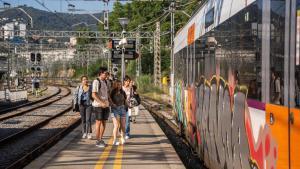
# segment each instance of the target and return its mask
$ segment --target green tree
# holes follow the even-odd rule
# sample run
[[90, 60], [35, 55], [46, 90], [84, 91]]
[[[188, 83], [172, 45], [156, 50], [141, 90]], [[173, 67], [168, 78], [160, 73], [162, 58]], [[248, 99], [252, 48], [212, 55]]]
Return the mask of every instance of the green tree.
[[[126, 29], [128, 31], [136, 31], [139, 25], [142, 25], [149, 22], [153, 22], [154, 23], [141, 27], [140, 31], [155, 31], [155, 20], [164, 13], [164, 11], [168, 9], [170, 2], [146, 2], [134, 1], [130, 3], [122, 4], [117, 1], [114, 4], [113, 11], [111, 12], [109, 17], [110, 31], [120, 31], [123, 29], [119, 23], [118, 18], [127, 17], [130, 21]], [[161, 37], [161, 67], [163, 72], [169, 72], [170, 68], [170, 34]], [[150, 53], [149, 50], [142, 50], [142, 73], [149, 74], [153, 74], [153, 70], [154, 66], [153, 61], [153, 53]], [[191, 2], [190, 0], [183, 0], [176, 6], [180, 6], [177, 10], [183, 10], [190, 15], [197, 9], [200, 0], [196, 0]], [[175, 33], [189, 20], [189, 17], [179, 12], [176, 12], [175, 17]], [[164, 18], [163, 22], [161, 22], [161, 31], [164, 32], [170, 31], [170, 14], [168, 17]], [[142, 44], [149, 47], [149, 39], [142, 39]], [[129, 65], [131, 66], [134, 65], [130, 63]], [[133, 72], [133, 67], [131, 71]]]

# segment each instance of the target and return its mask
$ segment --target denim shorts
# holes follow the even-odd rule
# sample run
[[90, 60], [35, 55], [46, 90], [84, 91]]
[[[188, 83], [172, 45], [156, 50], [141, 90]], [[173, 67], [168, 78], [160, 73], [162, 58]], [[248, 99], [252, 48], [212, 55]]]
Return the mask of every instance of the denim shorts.
[[120, 106], [114, 107], [112, 107], [112, 111], [111, 115], [112, 117], [116, 117], [125, 118], [126, 116], [126, 110], [124, 105]]

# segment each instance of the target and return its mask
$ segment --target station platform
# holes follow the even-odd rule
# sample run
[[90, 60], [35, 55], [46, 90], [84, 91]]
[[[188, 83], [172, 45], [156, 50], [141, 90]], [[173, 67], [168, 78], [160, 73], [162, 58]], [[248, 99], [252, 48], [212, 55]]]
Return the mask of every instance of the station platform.
[[[184, 169], [185, 167], [180, 159], [166, 136], [149, 112], [142, 106], [141, 106], [139, 115], [136, 123], [131, 123], [131, 138], [126, 141], [125, 145], [112, 146], [112, 135], [113, 125], [111, 120], [108, 121], [104, 135], [104, 140], [108, 145], [104, 148], [95, 147], [95, 134], [93, 131], [93, 139], [91, 140], [81, 138], [82, 135], [80, 126], [78, 127], [45, 153], [25, 167], [25, 169], [39, 168], [48, 169], [102, 169], [133, 169], [137, 168], [142, 169]], [[92, 129], [95, 129], [94, 124]]]

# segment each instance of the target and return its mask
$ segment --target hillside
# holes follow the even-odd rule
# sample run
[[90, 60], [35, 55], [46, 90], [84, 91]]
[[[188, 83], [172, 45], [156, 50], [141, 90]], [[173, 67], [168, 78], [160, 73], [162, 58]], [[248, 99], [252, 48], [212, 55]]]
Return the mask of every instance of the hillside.
[[[91, 30], [96, 30], [97, 28], [97, 24], [96, 26], [97, 21], [89, 15], [87, 14], [80, 14], [58, 13], [53, 13], [46, 11], [41, 10], [30, 7], [25, 6], [21, 6], [21, 8], [25, 10], [28, 14], [32, 16], [33, 20], [33, 29], [38, 30], [75, 30], [79, 27], [88, 24], [88, 25], [93, 24], [90, 27]], [[7, 10], [0, 12], [0, 18], [9, 18], [10, 20], [20, 18], [22, 18], [29, 23], [29, 18], [20, 10], [16, 8], [12, 8]], [[102, 20], [102, 13], [98, 13], [94, 15], [101, 20]], [[27, 27], [30, 28], [30, 26]]]

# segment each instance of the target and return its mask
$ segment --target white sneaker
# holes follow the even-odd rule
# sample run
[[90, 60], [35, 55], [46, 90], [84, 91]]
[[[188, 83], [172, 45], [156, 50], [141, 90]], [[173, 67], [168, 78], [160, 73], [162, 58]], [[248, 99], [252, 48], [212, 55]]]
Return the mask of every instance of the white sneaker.
[[129, 139], [130, 137], [129, 136], [125, 136], [125, 139]]
[[113, 141], [113, 145], [117, 146], [118, 144], [119, 146], [119, 142], [115, 140]]
[[82, 137], [82, 139], [84, 139], [88, 136], [87, 135], [85, 132]]
[[88, 139], [92, 139], [92, 134], [90, 133], [88, 133], [87, 137]]

